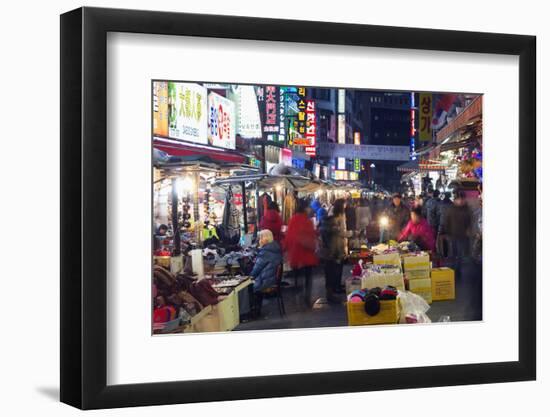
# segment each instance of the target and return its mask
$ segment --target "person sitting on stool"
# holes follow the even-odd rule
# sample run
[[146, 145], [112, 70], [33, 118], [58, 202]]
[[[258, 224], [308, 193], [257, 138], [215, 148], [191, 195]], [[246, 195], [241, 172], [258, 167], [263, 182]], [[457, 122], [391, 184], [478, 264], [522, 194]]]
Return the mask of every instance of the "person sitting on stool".
[[282, 261], [282, 254], [280, 246], [278, 242], [274, 241], [272, 231], [265, 229], [259, 232], [258, 236], [260, 249], [258, 253], [252, 270], [250, 275], [254, 278], [254, 283], [253, 287], [255, 304], [254, 312], [254, 316], [257, 317], [261, 314], [261, 309], [263, 298], [263, 290], [273, 287], [276, 283], [276, 278], [277, 270]]

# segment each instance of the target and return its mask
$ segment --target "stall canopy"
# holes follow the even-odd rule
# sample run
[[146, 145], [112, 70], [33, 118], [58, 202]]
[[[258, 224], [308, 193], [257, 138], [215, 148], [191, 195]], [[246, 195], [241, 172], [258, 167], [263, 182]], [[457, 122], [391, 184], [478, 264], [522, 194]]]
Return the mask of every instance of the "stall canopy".
[[260, 189], [268, 189], [281, 188], [292, 189], [301, 192], [314, 192], [326, 186], [322, 181], [302, 176], [294, 175], [280, 175], [258, 174], [251, 175], [241, 175], [218, 179], [213, 182], [213, 185], [219, 186], [230, 185], [244, 182], [248, 188], [257, 186]]
[[397, 167], [398, 171], [407, 173], [410, 172], [419, 172], [440, 171], [444, 171], [447, 167], [438, 161], [432, 160], [421, 160], [423, 161], [416, 160], [412, 160], [408, 162]]

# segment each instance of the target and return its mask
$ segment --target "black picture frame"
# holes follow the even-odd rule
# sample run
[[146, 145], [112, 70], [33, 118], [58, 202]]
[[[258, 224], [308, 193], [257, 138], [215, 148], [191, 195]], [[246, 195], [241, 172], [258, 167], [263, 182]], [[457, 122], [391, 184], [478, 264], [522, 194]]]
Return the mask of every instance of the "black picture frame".
[[[536, 132], [536, 38], [532, 36], [289, 20], [95, 8], [84, 7], [61, 15], [61, 359], [61, 401], [81, 409], [89, 409], [291, 396], [533, 380], [536, 376]], [[519, 361], [508, 362], [268, 376], [107, 386], [106, 382], [107, 368], [106, 252], [107, 222], [107, 119], [106, 100], [107, 92], [106, 49], [108, 32], [122, 32], [294, 42], [499, 54], [519, 56], [519, 203], [519, 263], [521, 267], [519, 285]]]

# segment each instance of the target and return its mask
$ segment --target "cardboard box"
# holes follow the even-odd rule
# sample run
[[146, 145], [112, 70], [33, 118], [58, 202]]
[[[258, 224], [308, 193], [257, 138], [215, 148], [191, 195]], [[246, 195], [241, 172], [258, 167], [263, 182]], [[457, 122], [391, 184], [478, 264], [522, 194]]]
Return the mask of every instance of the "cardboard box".
[[432, 281], [429, 277], [424, 279], [417, 279], [409, 281], [409, 290], [414, 293], [424, 298], [428, 304], [432, 304]]
[[405, 271], [405, 275], [408, 280], [428, 279], [432, 276], [430, 274], [430, 269], [420, 269], [418, 270], [409, 270]]
[[373, 255], [373, 263], [376, 265], [395, 265], [400, 267], [401, 265], [401, 260], [400, 256], [398, 252], [392, 252], [394, 253], [382, 254], [377, 254]]
[[447, 300], [454, 300], [456, 295], [455, 292], [455, 274], [453, 269], [446, 267], [440, 268], [433, 268], [431, 272], [432, 286], [432, 298], [434, 301]]
[[405, 271], [410, 270], [430, 269], [430, 259], [428, 253], [422, 252], [418, 254], [407, 254], [403, 256], [403, 263]]
[[396, 288], [401, 291], [404, 291], [405, 289], [403, 274], [399, 273], [397, 274], [370, 274], [361, 278], [361, 289], [368, 288], [373, 288], [378, 287], [382, 288], [388, 285], [392, 286]]
[[369, 316], [364, 309], [364, 303], [346, 303], [347, 307], [348, 325], [352, 326], [361, 325], [390, 324], [398, 323], [400, 310], [398, 299], [394, 300], [380, 300], [380, 310], [378, 314], [374, 316]]

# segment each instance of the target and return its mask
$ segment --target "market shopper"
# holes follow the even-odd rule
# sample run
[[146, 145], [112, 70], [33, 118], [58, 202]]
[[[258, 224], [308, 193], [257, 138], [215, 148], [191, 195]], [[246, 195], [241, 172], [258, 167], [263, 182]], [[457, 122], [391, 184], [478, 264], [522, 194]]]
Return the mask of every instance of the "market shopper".
[[341, 282], [344, 262], [348, 254], [348, 248], [345, 209], [346, 205], [345, 199], [337, 199], [334, 204], [332, 215], [326, 218], [321, 226], [322, 248], [323, 259], [325, 260], [325, 279], [326, 297], [329, 302], [339, 302], [336, 294], [343, 292]]
[[388, 219], [387, 234], [388, 240], [397, 240], [401, 231], [406, 226], [409, 219], [409, 209], [403, 204], [401, 196], [398, 192], [392, 196], [392, 202], [390, 206], [386, 211]]
[[445, 192], [442, 200], [440, 200], [436, 208], [436, 214], [438, 221], [438, 227], [436, 241], [436, 248], [439, 255], [443, 257], [450, 257], [450, 239], [447, 232], [446, 227], [448, 212], [449, 208], [453, 205], [450, 192]]
[[282, 263], [282, 255], [281, 248], [278, 242], [274, 240], [272, 232], [268, 229], [260, 230], [258, 235], [260, 248], [256, 257], [253, 269], [250, 274], [254, 279], [254, 283], [253, 287], [255, 303], [255, 316], [259, 316], [261, 312], [261, 308], [263, 300], [263, 291], [274, 286], [276, 283], [277, 270]]
[[281, 216], [279, 212], [279, 208], [277, 202], [272, 201], [267, 204], [267, 208], [264, 212], [263, 218], [260, 222], [260, 229], [266, 229], [271, 231], [274, 240], [281, 243], [281, 230], [283, 222]]
[[308, 215], [308, 204], [307, 200], [299, 199], [296, 205], [296, 213], [290, 218], [286, 235], [284, 242], [284, 246], [289, 264], [292, 269], [296, 281], [303, 274], [305, 281], [304, 302], [309, 306], [311, 302], [312, 271], [314, 266], [318, 264], [318, 259], [316, 254], [318, 239], [317, 233], [311, 219]]
[[455, 270], [459, 270], [461, 265], [461, 261], [468, 257], [470, 253], [470, 235], [472, 227], [472, 213], [466, 202], [464, 192], [458, 192], [453, 203], [449, 208], [445, 220], [445, 228], [450, 240], [451, 255], [455, 263]]
[[434, 231], [427, 221], [422, 215], [422, 211], [421, 207], [414, 207], [410, 213], [410, 219], [405, 228], [401, 232], [398, 238], [399, 242], [406, 240], [415, 242], [422, 250], [435, 251], [435, 236]]
[[352, 235], [356, 230], [356, 213], [355, 211], [356, 207], [354, 202], [352, 198], [349, 198], [345, 204], [345, 212], [346, 228], [349, 233], [350, 231]]
[[440, 201], [440, 194], [439, 190], [434, 190], [433, 192], [429, 192], [428, 197], [424, 204], [424, 212], [423, 214], [428, 222], [435, 232], [437, 232], [439, 225], [439, 220], [437, 214], [437, 208]]
[[358, 205], [355, 210], [356, 222], [356, 227], [360, 237], [366, 239], [367, 239], [367, 229], [372, 219], [372, 215], [368, 203], [367, 199], [361, 198]]

